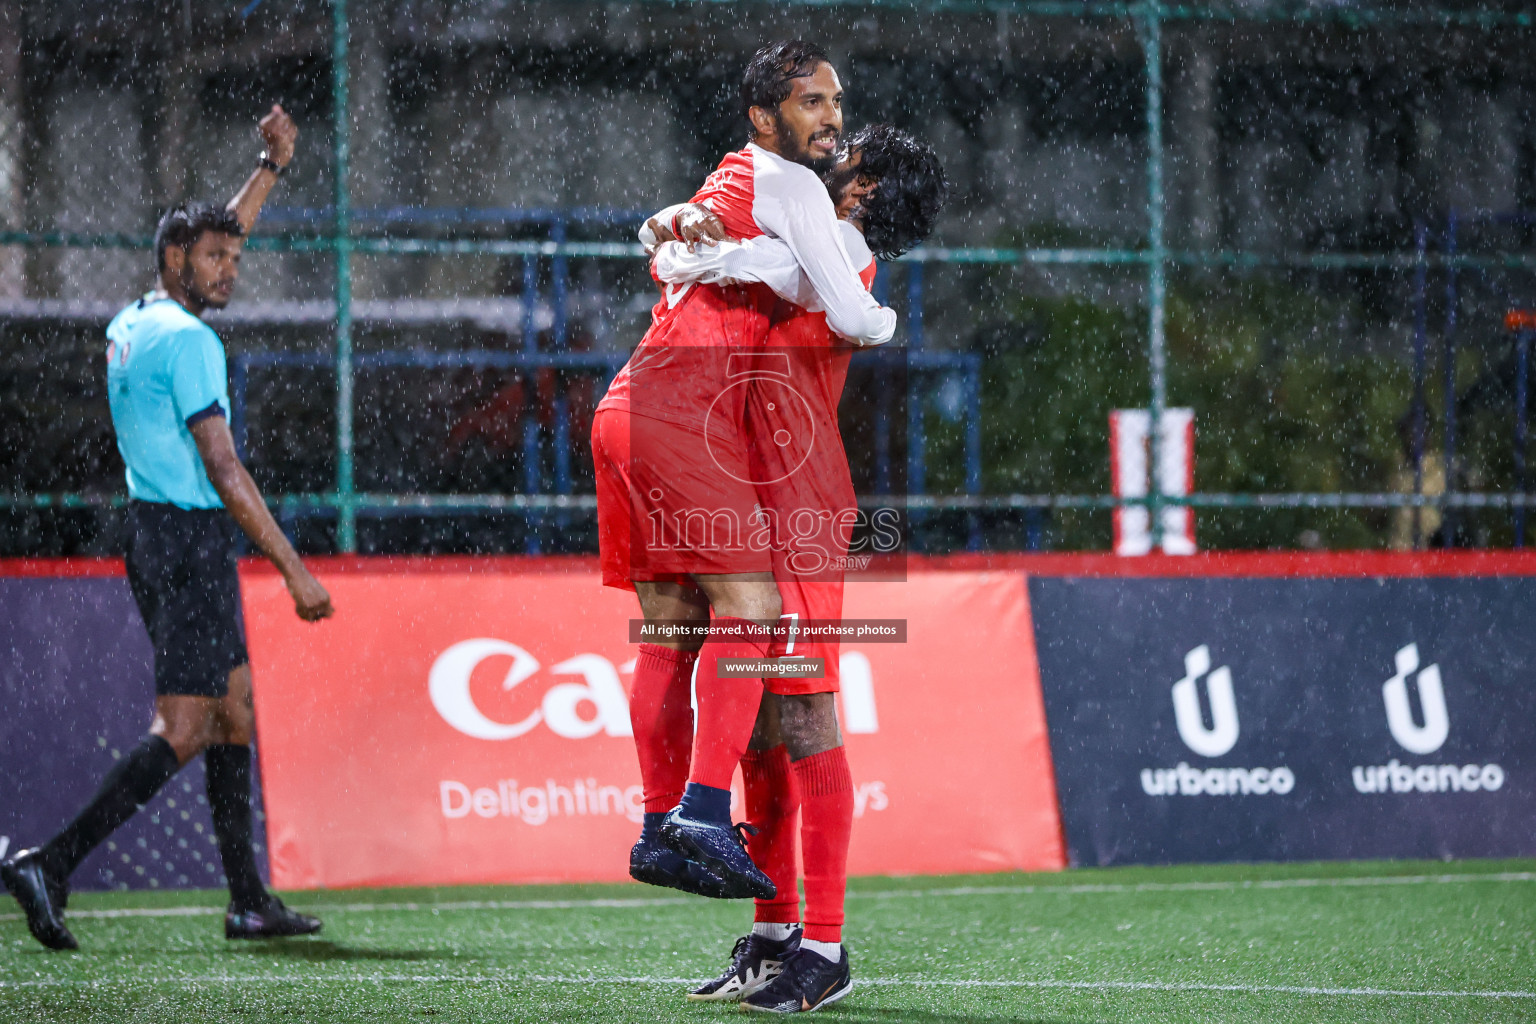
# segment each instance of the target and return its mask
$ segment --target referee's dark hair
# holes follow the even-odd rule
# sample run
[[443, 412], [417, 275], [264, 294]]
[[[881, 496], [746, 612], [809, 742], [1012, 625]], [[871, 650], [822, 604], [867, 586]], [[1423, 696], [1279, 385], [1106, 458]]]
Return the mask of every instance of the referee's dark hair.
[[225, 207], [203, 202], [177, 204], [165, 213], [159, 221], [154, 241], [158, 272], [163, 273], [166, 268], [165, 251], [171, 246], [189, 250], [205, 232], [212, 231], [242, 238], [244, 231], [235, 213]]
[[927, 237], [948, 197], [949, 184], [937, 154], [931, 146], [889, 124], [872, 124], [860, 130], [847, 140], [847, 148], [860, 154], [858, 174], [876, 179], [878, 187], [861, 201], [865, 239], [871, 251], [882, 259], [894, 259]]
[[757, 51], [747, 65], [740, 89], [742, 115], [749, 117], [749, 137], [755, 137], [756, 131], [750, 124], [750, 110], [754, 107], [761, 107], [771, 112], [777, 117], [780, 104], [790, 95], [792, 80], [813, 75], [817, 66], [823, 63], [830, 63], [830, 57], [822, 48], [804, 40], [791, 40], [770, 44]]

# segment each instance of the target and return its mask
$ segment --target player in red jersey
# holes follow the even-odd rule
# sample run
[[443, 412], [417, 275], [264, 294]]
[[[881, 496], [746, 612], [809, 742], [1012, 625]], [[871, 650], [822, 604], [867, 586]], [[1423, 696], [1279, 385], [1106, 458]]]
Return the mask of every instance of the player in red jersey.
[[[645, 828], [631, 856], [631, 874], [642, 880], [726, 897], [773, 896], [773, 882], [752, 863], [730, 819], [729, 781], [749, 741], [763, 692], [761, 677], [733, 678], [722, 673], [723, 660], [762, 658], [768, 651], [764, 630], [778, 621], [782, 608], [769, 553], [744, 542], [757, 503], [744, 429], [746, 388], [732, 376], [765, 343], [776, 298], [770, 288], [756, 283], [683, 285], [666, 289], [651, 328], [598, 407], [592, 434], [604, 583], [636, 590], [647, 623], [690, 622], [708, 631], [706, 639], [657, 637], [640, 648], [630, 708], [637, 738], [671, 732], [689, 709], [689, 681], [697, 661], [698, 724], [687, 760], [636, 739], [645, 789]], [[779, 238], [795, 255], [838, 332], [867, 344], [884, 343], [894, 332], [895, 314], [871, 299], [841, 243], [835, 210], [818, 175], [834, 163], [842, 129], [841, 85], [824, 52], [801, 41], [765, 47], [749, 63], [742, 86], [743, 106], [752, 130], [748, 147], [726, 157], [695, 197], [740, 238]]]
[[[773, 879], [779, 895], [757, 901], [754, 929], [736, 944], [731, 964], [720, 977], [696, 990], [690, 998], [715, 1001], [738, 1000], [748, 1009], [790, 1013], [814, 1009], [844, 997], [853, 986], [847, 953], [841, 945], [848, 842], [852, 823], [852, 785], [836, 715], [838, 643], [820, 639], [786, 650], [787, 655], [824, 659], [823, 678], [770, 678], [754, 735], [742, 763], [749, 823], [758, 829], [748, 851]], [[746, 421], [764, 524], [775, 532], [774, 571], [786, 618], [831, 623], [841, 618], [843, 563], [858, 512], [836, 412], [853, 348], [833, 332], [787, 246], [759, 237], [739, 244], [724, 240], [710, 249], [673, 243], [658, 248], [652, 270], [664, 286], [695, 282], [744, 281], [768, 283], [780, 297], [765, 352], [783, 356], [785, 374], [760, 373], [746, 404]], [[889, 125], [873, 125], [855, 135], [827, 182], [845, 229], [844, 243], [867, 287], [873, 283], [876, 253], [891, 259], [927, 237], [948, 190], [934, 150]], [[806, 887], [805, 930], [801, 931], [795, 863], [795, 821], [798, 811]]]

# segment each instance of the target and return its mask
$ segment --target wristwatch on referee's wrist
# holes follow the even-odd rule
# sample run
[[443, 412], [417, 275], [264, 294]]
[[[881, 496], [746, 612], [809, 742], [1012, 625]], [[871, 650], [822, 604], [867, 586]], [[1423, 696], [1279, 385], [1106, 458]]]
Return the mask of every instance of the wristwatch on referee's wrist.
[[258, 166], [280, 177], [286, 173], [287, 169], [287, 165], [279, 164], [270, 158], [269, 154], [263, 150], [258, 159]]

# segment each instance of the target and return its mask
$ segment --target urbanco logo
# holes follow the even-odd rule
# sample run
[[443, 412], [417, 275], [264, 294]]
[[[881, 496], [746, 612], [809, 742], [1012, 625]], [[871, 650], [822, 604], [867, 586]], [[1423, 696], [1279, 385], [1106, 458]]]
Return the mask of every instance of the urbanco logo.
[[[1185, 674], [1172, 688], [1175, 721], [1181, 740], [1195, 754], [1208, 758], [1219, 758], [1231, 751], [1239, 738], [1240, 726], [1230, 667], [1222, 666], [1213, 670], [1209, 646], [1201, 645], [1184, 654]], [[1148, 796], [1208, 796], [1287, 795], [1295, 788], [1296, 778], [1290, 767], [1193, 767], [1181, 760], [1174, 768], [1151, 768], [1140, 771], [1141, 790]], [[1200, 679], [1205, 678], [1212, 722], [1206, 727], [1200, 706], [1198, 686]]]
[[[539, 708], [516, 723], [502, 723], [487, 717], [473, 701], [469, 679], [478, 665], [492, 656], [509, 656], [514, 660], [500, 686], [508, 692], [536, 673], [541, 666], [537, 659], [519, 646], [496, 638], [473, 638], [452, 645], [437, 657], [429, 672], [428, 687], [433, 706], [449, 725], [471, 737], [488, 740], [509, 740], [525, 734], [543, 722], [556, 734], [569, 739], [584, 739], [602, 732], [610, 736], [632, 736], [627, 701], [617, 670], [609, 660], [597, 654], [583, 653], [550, 667], [551, 675], [580, 675], [584, 681], [556, 684], [546, 692]], [[578, 707], [588, 700], [597, 708], [593, 718], [582, 718]]]
[[[1208, 645], [1201, 645], [1188, 652], [1184, 658], [1186, 675], [1171, 688], [1176, 724], [1181, 739], [1195, 753], [1205, 757], [1219, 757], [1231, 751], [1239, 736], [1239, 722], [1230, 669], [1226, 665], [1211, 671], [1212, 661]], [[1204, 725], [1197, 688], [1200, 677], [1207, 677], [1207, 688], [1212, 718], [1211, 728]]]
[[[1449, 720], [1440, 671], [1438, 664], [1432, 664], [1419, 671], [1420, 655], [1416, 644], [1410, 644], [1395, 652], [1396, 674], [1382, 686], [1388, 726], [1395, 741], [1411, 753], [1425, 755], [1437, 752], [1446, 740], [1449, 732]], [[1422, 727], [1414, 721], [1409, 702], [1407, 677], [1415, 672], [1418, 695], [1423, 717]]]
[[[1382, 689], [1388, 726], [1394, 740], [1407, 751], [1421, 756], [1439, 752], [1448, 738], [1450, 725], [1440, 667], [1435, 663], [1420, 669], [1421, 657], [1416, 644], [1407, 644], [1394, 654], [1396, 673], [1384, 683]], [[1394, 758], [1384, 765], [1354, 767], [1351, 774], [1355, 790], [1362, 794], [1378, 794], [1492, 792], [1502, 789], [1507, 775], [1499, 763], [1404, 765]], [[1408, 677], [1414, 676], [1423, 723], [1415, 722], [1409, 700]]]

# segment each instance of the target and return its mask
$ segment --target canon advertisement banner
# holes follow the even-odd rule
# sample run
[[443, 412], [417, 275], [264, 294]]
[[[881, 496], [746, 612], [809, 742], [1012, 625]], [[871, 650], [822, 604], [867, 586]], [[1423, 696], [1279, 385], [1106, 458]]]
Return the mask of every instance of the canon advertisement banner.
[[1070, 862], [1084, 865], [1274, 859], [1515, 857], [1536, 855], [1536, 587], [1536, 578], [1069, 579], [1034, 577], [1029, 590]]
[[[0, 857], [47, 840], [81, 810], [115, 762], [143, 740], [154, 713], [153, 651], [119, 563], [89, 564], [91, 575], [0, 577], [0, 771], [5, 784], [0, 801]], [[70, 880], [76, 890], [123, 888], [216, 888], [225, 884], [204, 790], [201, 758], [175, 776], [148, 805], [87, 858]], [[264, 870], [264, 841], [259, 792], [256, 796], [255, 847]]]
[[[335, 619], [314, 626], [297, 621], [280, 578], [269, 572], [247, 572], [244, 588], [276, 885], [290, 888], [623, 880], [643, 806], [626, 696], [637, 650], [629, 638], [637, 607], [634, 595], [600, 587], [595, 570], [465, 568], [452, 572], [420, 562], [416, 571], [357, 568], [320, 574], [338, 609]], [[848, 643], [842, 648], [840, 710], [856, 790], [850, 870], [856, 874], [1052, 869], [1065, 864], [1022, 576], [1015, 572], [919, 573], [902, 582], [852, 583], [847, 587], [846, 619], [906, 619], [906, 643]]]

